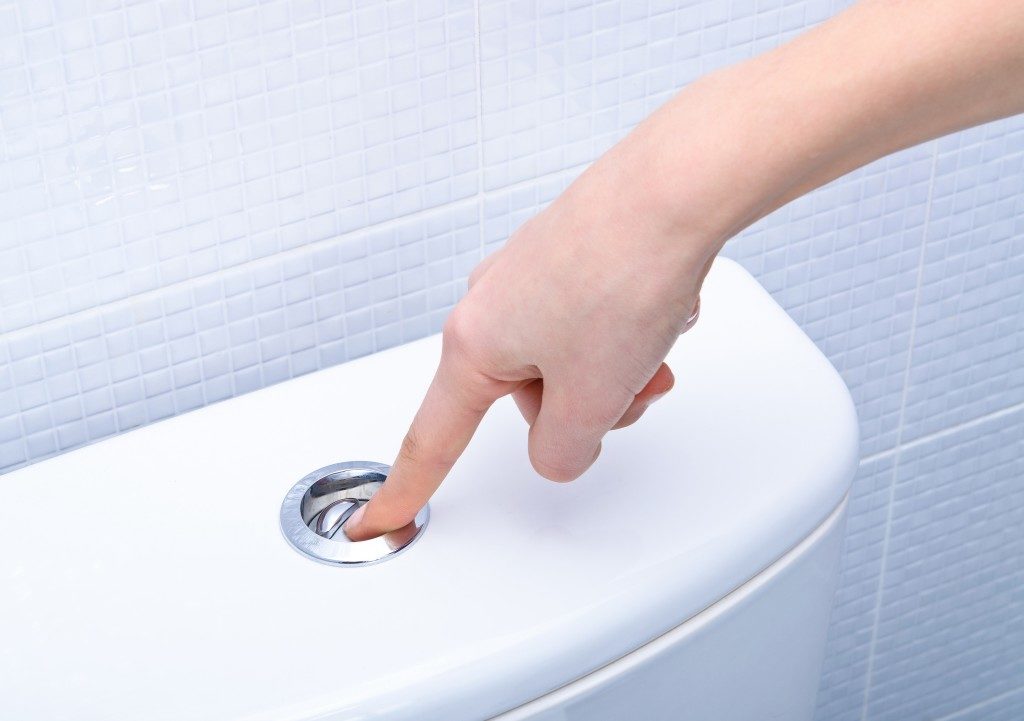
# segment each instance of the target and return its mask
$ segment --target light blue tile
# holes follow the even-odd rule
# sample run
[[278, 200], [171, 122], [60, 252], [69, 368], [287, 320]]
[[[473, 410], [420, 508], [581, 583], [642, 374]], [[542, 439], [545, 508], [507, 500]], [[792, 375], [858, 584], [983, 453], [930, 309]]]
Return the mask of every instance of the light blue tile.
[[1024, 687], [1015, 692], [1000, 696], [971, 708], [940, 720], [941, 721], [1020, 721], [1024, 716]]
[[[850, 4], [847, 0], [451, 0], [338, 3], [284, 0], [230, 4], [147, 0], [130, 2], [0, 2], [0, 347], [0, 471], [153, 421], [435, 332], [463, 291], [471, 268], [560, 193], [586, 165], [683, 84], [705, 72], [766, 50]], [[959, 429], [959, 425], [1024, 401], [1024, 244], [1024, 123], [1019, 118], [960, 133], [874, 164], [795, 202], [741, 234], [725, 250], [751, 270], [839, 368], [857, 401], [865, 454], [883, 454], [863, 466], [855, 482], [817, 719], [854, 719], [869, 692], [868, 718], [1018, 719], [1024, 714], [1010, 678], [1022, 653], [1019, 626], [1020, 526], [1008, 523], [1021, 498], [995, 443], [1014, 448], [1017, 414]], [[869, 657], [895, 454], [901, 453], [875, 659]], [[943, 433], [902, 451], [895, 445]]]
[[1024, 411], [1017, 410], [903, 449], [898, 464], [868, 706], [870, 721], [936, 719], [1020, 687], [1024, 678]]
[[724, 253], [737, 260], [753, 273], [830, 359], [843, 376], [855, 400], [861, 424], [862, 451], [866, 456], [890, 450], [897, 443], [904, 381], [907, 366], [916, 287], [927, 214], [930, 175], [935, 145], [926, 144], [883, 159], [804, 197], [764, 219], [727, 244]]
[[[439, 331], [447, 312], [465, 290], [465, 278], [481, 256], [479, 201], [469, 200], [389, 225], [310, 246], [276, 257], [156, 292], [140, 302], [126, 301], [58, 320], [36, 332], [26, 328], [3, 344], [2, 378], [10, 378], [15, 387], [0, 393], [0, 426], [5, 432], [4, 446], [21, 443], [21, 449], [6, 448], [2, 457], [12, 462], [2, 470], [159, 419]], [[406, 274], [419, 272], [424, 282], [404, 285], [392, 257], [365, 254], [368, 241], [380, 248], [392, 248], [401, 240]], [[327, 304], [316, 304], [316, 282], [339, 290]], [[52, 349], [53, 339], [63, 339], [65, 346]]]
[[959, 133], [940, 141], [940, 153], [930, 220], [907, 395], [904, 440], [912, 440], [1024, 401], [1024, 119], [1018, 117]]
[[889, 501], [894, 476], [895, 454], [889, 454], [862, 464], [851, 489], [837, 588], [831, 616], [828, 644], [822, 674], [815, 717], [819, 721], [860, 721], [866, 689], [871, 642], [875, 620]]
[[[49, 17], [30, 2], [16, 7], [25, 41], [16, 34], [0, 40], [0, 73], [5, 73], [3, 115], [6, 149], [0, 168], [0, 234], [19, 246], [2, 256], [0, 333], [239, 265], [270, 253], [473, 196], [478, 188], [475, 8], [464, 0], [440, 0], [429, 13], [308, 2], [301, 12], [281, 0], [230, 10], [223, 6], [146, 0], [123, 8], [66, 3], [83, 14]], [[60, 42], [48, 43], [33, 28], [54, 27]]]
[[[775, 46], [794, 33], [825, 19], [840, 3], [793, 0], [783, 3], [758, 3], [717, 0], [660, 3], [611, 0], [596, 2], [502, 0], [480, 3], [481, 61], [484, 188], [488, 191], [591, 162], [676, 91], [703, 74]], [[785, 27], [781, 24], [781, 4], [786, 6]]]

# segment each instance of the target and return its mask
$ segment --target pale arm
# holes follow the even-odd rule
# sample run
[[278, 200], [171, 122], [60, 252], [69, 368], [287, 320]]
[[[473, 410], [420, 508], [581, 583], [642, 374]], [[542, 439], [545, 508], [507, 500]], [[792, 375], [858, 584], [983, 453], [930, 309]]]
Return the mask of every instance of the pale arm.
[[593, 165], [547, 209], [518, 230], [503, 250], [487, 259], [473, 274], [470, 290], [446, 324], [441, 364], [383, 490], [345, 525], [349, 537], [362, 539], [405, 525], [434, 492], [467, 445], [487, 409], [500, 396], [512, 393], [530, 426], [529, 453], [536, 471], [553, 480], [575, 479], [595, 460], [606, 431], [636, 421], [652, 401], [672, 387], [673, 375], [662, 362], [692, 309], [711, 261], [730, 237], [777, 207], [849, 171], [899, 149], [986, 121], [1024, 111], [1024, 0], [865, 0], [780, 49], [708, 76], [687, 87]]

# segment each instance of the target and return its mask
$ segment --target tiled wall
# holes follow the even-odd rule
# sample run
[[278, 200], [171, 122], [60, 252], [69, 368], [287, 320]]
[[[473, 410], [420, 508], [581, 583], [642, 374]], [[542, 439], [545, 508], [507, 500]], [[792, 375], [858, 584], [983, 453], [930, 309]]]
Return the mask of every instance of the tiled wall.
[[[162, 418], [437, 331], [474, 264], [554, 196], [595, 157], [680, 86], [705, 72], [763, 51], [836, 12], [847, 0], [450, 0], [0, 0], [0, 471]], [[1024, 196], [1024, 121], [1012, 118], [910, 149], [851, 174], [768, 217], [730, 243], [726, 252], [750, 268], [840, 368], [860, 409], [865, 460], [857, 477], [817, 719], [1024, 719]]]
[[[879, 354], [873, 353], [871, 332], [855, 368], [836, 360], [858, 395], [864, 378], [872, 387], [899, 351], [905, 358], [885, 393], [895, 400], [895, 435], [863, 463], [853, 491], [853, 502], [819, 703], [820, 720], [1024, 719], [1024, 119], [1016, 117], [931, 142], [932, 168], [923, 226], [915, 253], [908, 333], [901, 339], [900, 302], [889, 320], [873, 310], [865, 318], [868, 327], [891, 320], [893, 333], [879, 332]], [[889, 292], [902, 264], [880, 254], [846, 270]], [[813, 334], [826, 350], [837, 326], [824, 337]], [[884, 343], [891, 344], [892, 358], [884, 358]]]

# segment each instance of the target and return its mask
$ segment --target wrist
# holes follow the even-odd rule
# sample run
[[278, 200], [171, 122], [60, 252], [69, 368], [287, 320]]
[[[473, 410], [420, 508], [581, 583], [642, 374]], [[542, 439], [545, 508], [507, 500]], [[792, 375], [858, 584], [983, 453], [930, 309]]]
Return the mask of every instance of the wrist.
[[746, 226], [793, 199], [885, 155], [972, 124], [1024, 111], [1020, 80], [1024, 59], [1020, 38], [1024, 30], [1024, 13], [996, 0], [891, 3], [864, 0], [805, 35], [766, 54], [712, 74], [688, 86], [643, 123], [609, 154], [632, 158], [631, 164], [645, 168], [651, 207], [684, 234], [695, 229], [713, 253]]
[[650, 210], [672, 226], [678, 237], [697, 238], [705, 253], [714, 256], [732, 236], [795, 196], [794, 192], [833, 163], [836, 146], [822, 136], [802, 109], [803, 101], [788, 87], [776, 90], [765, 58], [711, 74], [686, 88], [637, 129], [623, 144], [622, 154], [638, 158], [631, 163], [645, 167], [651, 181], [646, 189]]

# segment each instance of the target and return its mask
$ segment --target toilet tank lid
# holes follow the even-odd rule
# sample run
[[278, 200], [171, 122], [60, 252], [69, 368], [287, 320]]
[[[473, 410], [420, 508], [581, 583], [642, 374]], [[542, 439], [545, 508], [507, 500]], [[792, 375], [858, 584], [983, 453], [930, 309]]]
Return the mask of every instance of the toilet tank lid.
[[392, 460], [435, 366], [441, 343], [431, 337], [188, 413], [10, 473], [0, 480], [0, 714], [12, 718], [424, 719], [482, 718], [513, 707], [599, 667], [688, 619], [751, 578], [809, 535], [844, 498], [857, 462], [857, 423], [848, 390], [823, 355], [747, 273], [731, 261], [717, 260], [703, 288], [701, 321], [679, 340], [668, 359], [677, 377], [677, 387], [634, 426], [608, 435], [602, 456], [586, 475], [571, 484], [548, 483], [530, 469], [525, 425], [508, 398], [491, 410], [470, 447], [431, 502], [432, 519], [422, 538], [406, 552], [380, 565], [352, 568], [327, 567], [296, 554], [280, 534], [277, 515], [284, 493], [307, 472], [340, 460]]

